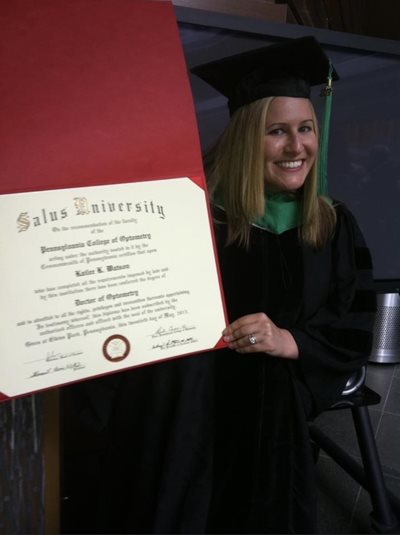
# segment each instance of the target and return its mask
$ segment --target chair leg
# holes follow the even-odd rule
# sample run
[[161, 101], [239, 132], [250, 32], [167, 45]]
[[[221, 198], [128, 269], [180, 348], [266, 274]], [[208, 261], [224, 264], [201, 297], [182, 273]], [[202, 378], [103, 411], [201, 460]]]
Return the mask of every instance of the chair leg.
[[367, 406], [352, 407], [352, 414], [364, 469], [365, 479], [365, 486], [369, 493], [373, 510], [371, 517], [372, 527], [379, 533], [394, 533], [398, 525], [397, 519], [393, 512], [386, 487], [375, 439]]
[[310, 425], [309, 430], [311, 439], [322, 449], [357, 482], [369, 493], [373, 510], [371, 514], [371, 523], [374, 530], [378, 533], [399, 533], [400, 504], [397, 498], [386, 489], [381, 466], [367, 406], [355, 407], [351, 408], [363, 465], [359, 464], [351, 455], [333, 441], [314, 425]]

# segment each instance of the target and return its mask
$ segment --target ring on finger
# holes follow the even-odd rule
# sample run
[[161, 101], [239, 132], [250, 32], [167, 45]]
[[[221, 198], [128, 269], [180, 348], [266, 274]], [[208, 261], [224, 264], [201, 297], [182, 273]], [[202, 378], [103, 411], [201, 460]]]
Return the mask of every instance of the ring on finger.
[[248, 340], [251, 346], [252, 345], [253, 345], [257, 343], [257, 339], [255, 335], [253, 334], [252, 334], [248, 336]]

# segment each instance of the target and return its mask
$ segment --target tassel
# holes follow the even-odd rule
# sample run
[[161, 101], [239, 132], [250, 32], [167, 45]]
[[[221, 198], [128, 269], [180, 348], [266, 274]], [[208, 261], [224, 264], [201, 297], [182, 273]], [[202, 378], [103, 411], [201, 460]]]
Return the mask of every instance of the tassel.
[[318, 158], [318, 177], [317, 192], [318, 196], [328, 196], [328, 184], [327, 175], [328, 155], [329, 132], [332, 102], [332, 77], [333, 67], [330, 61], [329, 63], [329, 70], [326, 87], [321, 92], [321, 96], [325, 97], [324, 107], [320, 132], [320, 140]]

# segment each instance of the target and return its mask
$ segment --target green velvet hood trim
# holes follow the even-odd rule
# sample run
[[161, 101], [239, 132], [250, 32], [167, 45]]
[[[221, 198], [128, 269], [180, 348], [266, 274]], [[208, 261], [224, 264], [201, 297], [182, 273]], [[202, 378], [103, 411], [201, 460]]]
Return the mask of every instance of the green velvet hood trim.
[[279, 194], [267, 195], [265, 197], [265, 210], [264, 215], [255, 220], [253, 224], [276, 234], [281, 234], [291, 229], [301, 226], [302, 222], [302, 196], [284, 193], [277, 193]]
[[[250, 223], [256, 226], [278, 235], [294, 228], [300, 227], [303, 222], [302, 212], [303, 212], [302, 204], [303, 198], [301, 194], [285, 193], [278, 193], [274, 194], [265, 195], [265, 207], [264, 214], [260, 217]], [[219, 195], [214, 193], [213, 202], [220, 207], [224, 208]], [[333, 200], [326, 196], [326, 201], [332, 204]]]
[[[276, 234], [281, 234], [286, 231], [300, 226], [302, 223], [302, 196], [284, 193], [278, 193], [271, 195], [265, 195], [265, 210], [262, 216], [251, 222], [254, 225], [262, 228]], [[224, 208], [220, 195], [216, 192], [213, 196], [212, 201], [218, 206]]]
[[[271, 232], [279, 235], [291, 229], [296, 228], [301, 226], [303, 222], [303, 198], [301, 194], [278, 193], [271, 195], [265, 195], [265, 208], [264, 215], [252, 223], [255, 225], [261, 227]], [[333, 204], [332, 198], [325, 196], [326, 203]]]

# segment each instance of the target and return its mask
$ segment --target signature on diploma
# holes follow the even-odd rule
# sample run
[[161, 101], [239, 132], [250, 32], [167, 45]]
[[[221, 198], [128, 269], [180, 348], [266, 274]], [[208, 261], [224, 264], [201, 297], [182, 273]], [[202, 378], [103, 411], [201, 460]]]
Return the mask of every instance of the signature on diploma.
[[156, 338], [170, 335], [184, 332], [194, 330], [197, 328], [194, 326], [188, 326], [184, 324], [180, 326], [171, 326], [167, 328], [160, 326], [154, 333], [149, 335], [153, 338]]
[[154, 344], [152, 347], [153, 350], [156, 349], [164, 350], [185, 345], [194, 343], [198, 341], [196, 338], [192, 337], [186, 337], [188, 338], [182, 337], [184, 338], [172, 338], [161, 343]]
[[84, 354], [83, 353], [82, 351], [79, 351], [64, 353], [52, 351], [48, 352], [45, 360], [48, 361], [60, 360], [65, 358], [76, 357]]
[[53, 367], [50, 367], [46, 369], [37, 370], [32, 373], [29, 378], [34, 378], [38, 377], [52, 374], [65, 371], [73, 371], [73, 372], [84, 369], [86, 367], [83, 363], [79, 362], [73, 362], [75, 363], [70, 363], [63, 365], [57, 365]]

